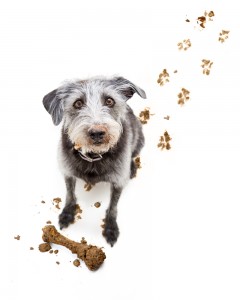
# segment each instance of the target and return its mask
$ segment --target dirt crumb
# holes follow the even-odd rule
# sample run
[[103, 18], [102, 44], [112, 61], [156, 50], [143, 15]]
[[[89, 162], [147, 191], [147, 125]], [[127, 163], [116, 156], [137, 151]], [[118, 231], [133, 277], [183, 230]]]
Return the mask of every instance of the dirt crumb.
[[170, 116], [168, 115], [164, 117], [165, 120], [169, 120], [170, 118]]
[[168, 71], [167, 73], [167, 69], [163, 69], [163, 70], [159, 75], [159, 79], [158, 77], [157, 83], [161, 86], [162, 86], [166, 83], [169, 82], [169, 76], [170, 78]]
[[171, 148], [170, 142], [172, 139], [166, 130], [162, 136], [160, 136], [160, 138], [159, 142], [157, 146], [162, 150], [164, 149], [168, 150], [172, 149]]
[[55, 198], [51, 201], [53, 201], [53, 206], [54, 204], [56, 208], [59, 209], [60, 209], [60, 203], [62, 202], [61, 198], [57, 197], [58, 198]]
[[81, 214], [82, 213], [82, 209], [80, 208], [79, 204], [76, 204], [76, 208], [75, 213], [77, 214]]
[[58, 254], [59, 250], [54, 250], [54, 254]]
[[81, 244], [87, 244], [87, 242], [85, 238], [86, 237], [82, 237], [81, 242]]
[[134, 160], [134, 162], [137, 168], [140, 169], [141, 167], [141, 161], [140, 156], [137, 156]]
[[55, 263], [59, 265], [61, 263], [59, 261], [55, 261], [57, 262]]
[[105, 219], [102, 219], [103, 224], [102, 222], [101, 226], [104, 230], [105, 226]]
[[206, 18], [205, 16], [199, 16], [197, 19], [197, 23], [198, 23], [200, 27], [205, 28]]
[[20, 238], [20, 235], [18, 235], [14, 237], [14, 239], [19, 240], [20, 240], [21, 236]]
[[30, 250], [34, 250], [34, 247], [30, 247]]
[[53, 223], [49, 220], [45, 223], [47, 224], [51, 224]]
[[94, 186], [89, 183], [85, 183], [84, 187], [85, 191], [90, 191], [93, 187]]
[[51, 255], [53, 252], [52, 248], [49, 252]]
[[97, 208], [98, 208], [102, 205], [101, 204], [100, 202], [96, 202], [95, 204], [94, 202], [94, 206]]
[[81, 220], [81, 216], [82, 210], [79, 205], [80, 204], [76, 204], [75, 215], [75, 221], [79, 220], [80, 218]]
[[40, 202], [43, 204], [47, 203], [43, 200]]
[[77, 267], [81, 266], [80, 265], [80, 260], [79, 259], [75, 259], [73, 262], [73, 265]]
[[46, 242], [47, 243], [41, 243], [38, 248], [39, 248], [39, 251], [42, 252], [46, 252], [50, 250], [51, 249], [51, 245], [50, 244]]

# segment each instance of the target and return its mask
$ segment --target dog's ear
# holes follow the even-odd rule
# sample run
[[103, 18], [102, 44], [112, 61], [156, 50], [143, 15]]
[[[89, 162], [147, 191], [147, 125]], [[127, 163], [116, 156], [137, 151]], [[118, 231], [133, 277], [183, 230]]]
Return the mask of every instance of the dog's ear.
[[115, 86], [117, 90], [123, 94], [127, 99], [127, 100], [131, 98], [134, 94], [135, 92], [141, 97], [145, 99], [146, 99], [146, 95], [145, 91], [140, 88], [128, 80], [122, 77], [115, 77], [113, 80]]
[[62, 120], [63, 116], [63, 107], [62, 100], [57, 94], [57, 88], [46, 95], [44, 96], [43, 100], [43, 104], [45, 108], [52, 117], [52, 118], [54, 125], [59, 125]]

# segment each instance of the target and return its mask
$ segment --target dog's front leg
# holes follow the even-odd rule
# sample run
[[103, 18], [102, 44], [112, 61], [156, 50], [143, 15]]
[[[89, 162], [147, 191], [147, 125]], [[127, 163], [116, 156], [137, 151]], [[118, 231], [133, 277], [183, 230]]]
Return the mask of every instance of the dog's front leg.
[[111, 194], [110, 203], [108, 208], [106, 212], [105, 223], [103, 234], [107, 242], [112, 246], [114, 245], [114, 244], [117, 240], [119, 235], [119, 231], [118, 226], [116, 221], [117, 215], [117, 204], [123, 189], [122, 187], [118, 187], [113, 184], [111, 184]]
[[70, 226], [68, 225], [74, 222], [74, 218], [77, 206], [76, 205], [76, 201], [77, 201], [75, 193], [76, 178], [75, 177], [71, 177], [65, 176], [64, 179], [65, 179], [66, 189], [67, 190], [66, 197], [65, 208], [64, 206], [63, 210], [59, 216], [59, 221], [60, 229], [64, 228]]

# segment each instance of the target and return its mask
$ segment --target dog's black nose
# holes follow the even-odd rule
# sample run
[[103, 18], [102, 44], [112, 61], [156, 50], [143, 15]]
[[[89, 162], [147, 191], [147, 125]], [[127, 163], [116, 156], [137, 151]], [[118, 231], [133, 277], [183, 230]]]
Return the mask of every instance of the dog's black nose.
[[101, 130], [90, 130], [89, 133], [90, 138], [94, 141], [101, 141], [104, 137], [106, 133], [105, 131]]

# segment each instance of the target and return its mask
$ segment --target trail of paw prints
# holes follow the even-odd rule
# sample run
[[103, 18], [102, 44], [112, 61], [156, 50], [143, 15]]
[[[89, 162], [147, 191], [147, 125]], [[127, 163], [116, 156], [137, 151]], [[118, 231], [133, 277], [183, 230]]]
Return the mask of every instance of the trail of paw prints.
[[[204, 11], [204, 13], [199, 16], [194, 18], [192, 22], [190, 18], [186, 17], [185, 22], [192, 24], [194, 29], [199, 29], [200, 31], [204, 30], [208, 27], [208, 23], [213, 21], [215, 17], [215, 14], [213, 10], [208, 11]], [[167, 150], [171, 149], [170, 142], [171, 138], [166, 130], [162, 136], [161, 135], [159, 141], [158, 146], [161, 150], [165, 149]], [[181, 91], [177, 94], [178, 99], [177, 103], [181, 106], [185, 105], [190, 99], [190, 91], [185, 88], [181, 88]], [[167, 83], [170, 82], [170, 74], [165, 67], [159, 75], [157, 81], [161, 88]], [[191, 39], [188, 37], [177, 43], [178, 51], [187, 51], [191, 47], [195, 47], [192, 44]], [[202, 73], [204, 75], [210, 75], [211, 70], [213, 65], [213, 61], [206, 59], [202, 59], [201, 63]], [[218, 33], [218, 42], [225, 43], [229, 36], [230, 30], [226, 30], [222, 29], [220, 33]], [[177, 69], [173, 72], [177, 74]], [[163, 119], [169, 120], [169, 118], [165, 118]]]

